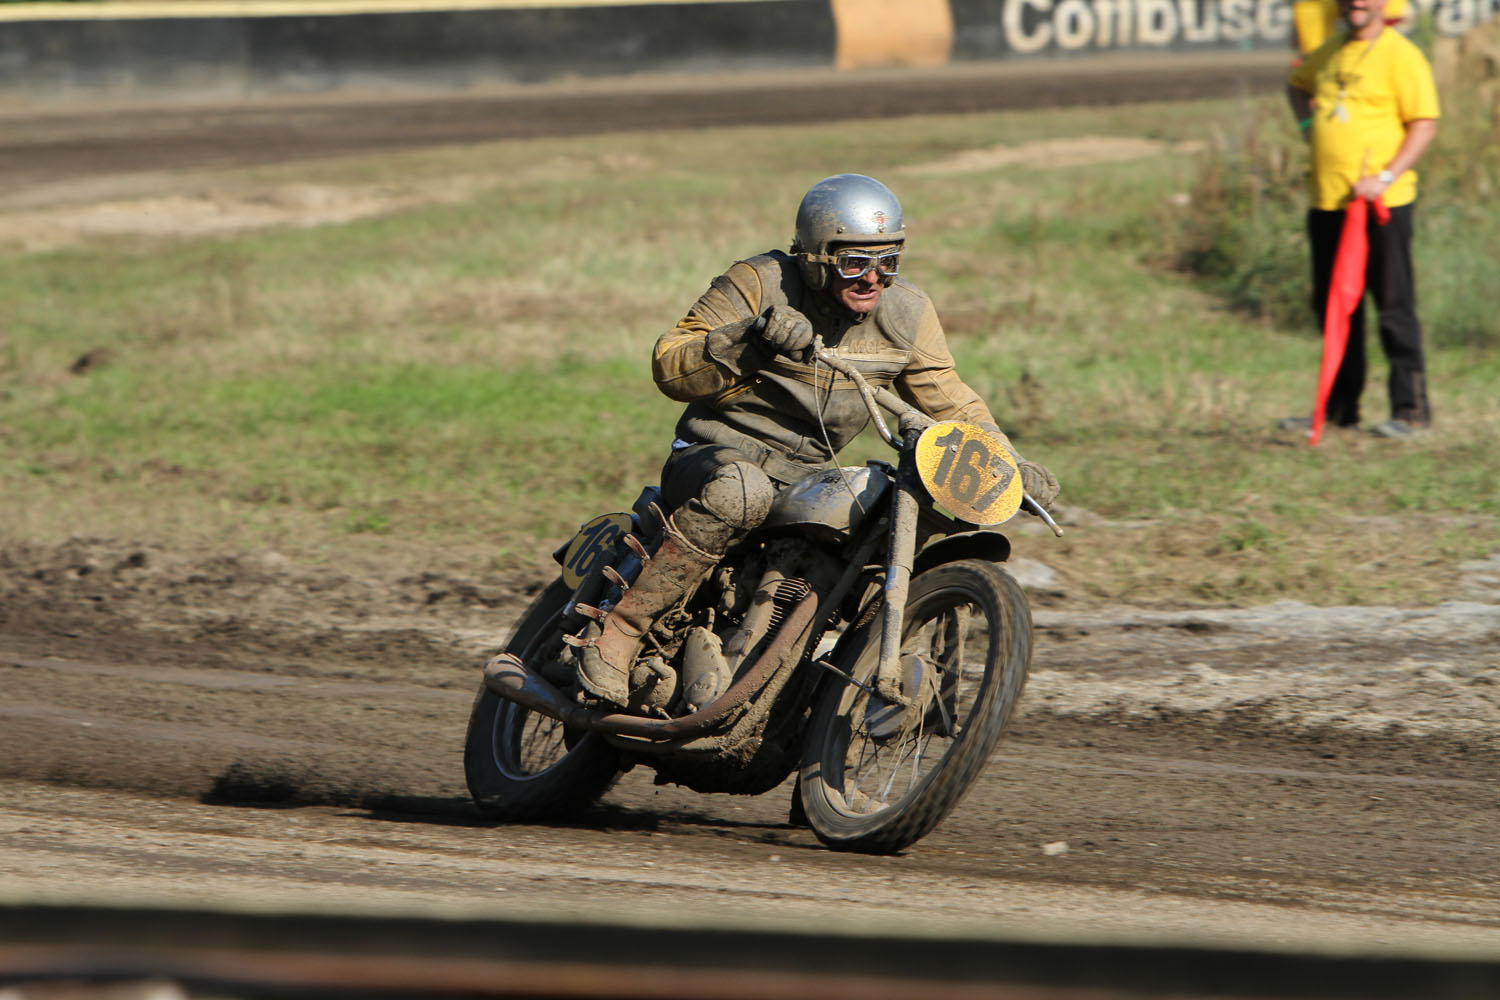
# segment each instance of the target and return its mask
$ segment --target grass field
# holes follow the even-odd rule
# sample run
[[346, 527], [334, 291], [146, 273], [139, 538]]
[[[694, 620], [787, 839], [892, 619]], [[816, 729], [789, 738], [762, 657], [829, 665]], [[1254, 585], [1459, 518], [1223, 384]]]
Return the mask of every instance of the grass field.
[[[1274, 429], [1276, 418], [1310, 409], [1320, 351], [1311, 320], [1284, 306], [1306, 298], [1295, 163], [1246, 148], [1276, 135], [1279, 95], [1250, 100], [938, 117], [782, 129], [747, 128], [532, 141], [246, 172], [248, 183], [376, 186], [464, 178], [464, 196], [337, 225], [259, 230], [211, 238], [119, 237], [46, 253], [0, 251], [0, 543], [48, 544], [78, 534], [235, 549], [271, 547], [305, 561], [445, 558], [477, 571], [531, 564], [591, 514], [627, 503], [660, 466], [679, 409], [650, 384], [650, 347], [730, 261], [788, 242], [799, 195], [819, 177], [846, 169], [880, 176], [902, 196], [912, 240], [904, 270], [935, 297], [961, 368], [1023, 451], [1059, 474], [1067, 539], [1027, 535], [1023, 553], [1062, 566], [1073, 597], [1240, 605], [1288, 596], [1317, 602], [1417, 603], [1452, 597], [1456, 565], [1500, 550], [1500, 327], [1493, 290], [1452, 272], [1492, 273], [1497, 222], [1447, 195], [1419, 217], [1418, 255], [1437, 431], [1416, 443], [1331, 432], [1318, 447]], [[1184, 271], [1183, 242], [1209, 234], [1255, 265], [1280, 306], [1260, 308], [1240, 275]], [[1238, 185], [1270, 184], [1271, 214], [1249, 217], [1244, 199], [1207, 197]], [[1366, 422], [1385, 418], [1384, 364], [1374, 343]], [[872, 438], [850, 450], [855, 462], [880, 451]]]

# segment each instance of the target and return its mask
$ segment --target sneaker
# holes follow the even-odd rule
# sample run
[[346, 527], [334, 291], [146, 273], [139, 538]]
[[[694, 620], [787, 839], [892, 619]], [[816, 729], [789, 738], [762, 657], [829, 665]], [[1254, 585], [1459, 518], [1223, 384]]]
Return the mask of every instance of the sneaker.
[[1425, 433], [1429, 430], [1430, 425], [1394, 418], [1373, 425], [1370, 429], [1372, 434], [1381, 437], [1395, 439], [1407, 439], [1419, 436]]

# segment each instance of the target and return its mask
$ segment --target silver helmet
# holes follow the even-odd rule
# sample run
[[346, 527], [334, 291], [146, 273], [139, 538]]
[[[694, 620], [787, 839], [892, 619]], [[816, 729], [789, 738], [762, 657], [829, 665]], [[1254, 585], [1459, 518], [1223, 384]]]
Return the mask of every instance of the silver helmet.
[[[813, 186], [803, 197], [797, 213], [792, 253], [826, 256], [832, 244], [886, 244], [903, 242], [906, 236], [900, 203], [892, 191], [879, 181], [861, 174], [844, 173], [825, 178]], [[804, 281], [812, 288], [821, 290], [828, 285], [828, 270], [823, 264], [798, 257]]]

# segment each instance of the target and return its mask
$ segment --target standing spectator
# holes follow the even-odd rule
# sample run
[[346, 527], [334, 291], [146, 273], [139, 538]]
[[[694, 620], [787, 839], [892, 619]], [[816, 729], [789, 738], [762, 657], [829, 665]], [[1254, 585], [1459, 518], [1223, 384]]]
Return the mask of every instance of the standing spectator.
[[[1436, 134], [1439, 105], [1431, 67], [1419, 49], [1386, 23], [1386, 0], [1338, 0], [1347, 29], [1332, 36], [1291, 71], [1287, 95], [1300, 127], [1311, 141], [1310, 206], [1307, 216], [1313, 279], [1313, 307], [1321, 325], [1346, 205], [1353, 197], [1382, 201], [1391, 212], [1388, 224], [1378, 225], [1372, 211], [1368, 225], [1369, 253], [1365, 283], [1378, 308], [1380, 342], [1391, 368], [1388, 385], [1392, 416], [1371, 429], [1382, 437], [1408, 437], [1430, 426], [1421, 325], [1416, 314], [1415, 282], [1411, 254], [1412, 213], [1417, 191], [1416, 165]], [[1325, 420], [1340, 428], [1359, 425], [1359, 398], [1366, 376], [1363, 297], [1350, 316], [1349, 343], [1326, 405]], [[1284, 429], [1307, 428], [1310, 417], [1288, 417], [1280, 423]]]

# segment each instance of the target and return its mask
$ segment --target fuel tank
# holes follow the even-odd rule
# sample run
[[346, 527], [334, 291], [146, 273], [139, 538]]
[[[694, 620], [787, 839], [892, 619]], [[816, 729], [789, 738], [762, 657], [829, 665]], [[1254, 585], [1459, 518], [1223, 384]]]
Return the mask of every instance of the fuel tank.
[[862, 467], [846, 467], [824, 471], [805, 478], [786, 488], [779, 494], [760, 530], [778, 532], [793, 531], [832, 541], [845, 541], [859, 526], [870, 511], [878, 507], [894, 482], [894, 471], [888, 463], [873, 461]]

